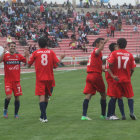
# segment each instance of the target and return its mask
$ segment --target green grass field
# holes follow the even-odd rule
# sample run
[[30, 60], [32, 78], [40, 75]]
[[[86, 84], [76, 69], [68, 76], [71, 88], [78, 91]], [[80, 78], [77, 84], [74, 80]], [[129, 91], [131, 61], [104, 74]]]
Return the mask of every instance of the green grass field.
[[[90, 102], [88, 112], [88, 116], [92, 118], [92, 121], [81, 121], [82, 105], [84, 97], [82, 93], [84, 86], [85, 86], [86, 72], [85, 70], [67, 71], [55, 71], [56, 86], [48, 106], [47, 112], [49, 123], [41, 123], [39, 120], [40, 110], [39, 112], [38, 97], [34, 96], [35, 88], [35, 74], [22, 74], [21, 79], [21, 83], [23, 92], [23, 96], [21, 98], [21, 106], [19, 114], [21, 118], [17, 119], [14, 118], [14, 98], [12, 98], [9, 108], [8, 115], [9, 115], [8, 119], [3, 119], [3, 107], [5, 95], [4, 90], [4, 85], [3, 76], [0, 76], [0, 82], [1, 80], [0, 89], [0, 140], [140, 140], [140, 108], [139, 110], [140, 102], [140, 68], [137, 68], [132, 78], [132, 82], [134, 89], [135, 97], [134, 95], [135, 103], [135, 113], [138, 119], [139, 120], [134, 121], [130, 119], [128, 107], [126, 98], [124, 99], [125, 109], [127, 120], [123, 121], [122, 120], [114, 121], [100, 120], [100, 97], [98, 93], [94, 96]], [[121, 117], [117, 105], [116, 110], [116, 114]], [[107, 102], [109, 99], [107, 97]]]

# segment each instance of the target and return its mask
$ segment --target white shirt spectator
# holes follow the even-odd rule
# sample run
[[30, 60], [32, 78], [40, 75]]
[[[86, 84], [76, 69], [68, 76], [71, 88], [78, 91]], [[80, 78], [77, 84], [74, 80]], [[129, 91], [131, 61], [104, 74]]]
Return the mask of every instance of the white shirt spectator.
[[138, 32], [138, 26], [136, 24], [133, 29], [134, 32]]

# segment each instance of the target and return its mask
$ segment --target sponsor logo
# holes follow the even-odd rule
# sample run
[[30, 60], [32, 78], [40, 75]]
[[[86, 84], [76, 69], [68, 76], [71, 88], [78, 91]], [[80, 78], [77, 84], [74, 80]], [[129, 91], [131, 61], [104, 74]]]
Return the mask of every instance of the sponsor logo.
[[13, 65], [17, 64], [20, 64], [20, 61], [6, 61], [6, 64], [10, 65], [15, 64]]
[[19, 65], [17, 65], [13, 67], [9, 67], [9, 70], [19, 70]]

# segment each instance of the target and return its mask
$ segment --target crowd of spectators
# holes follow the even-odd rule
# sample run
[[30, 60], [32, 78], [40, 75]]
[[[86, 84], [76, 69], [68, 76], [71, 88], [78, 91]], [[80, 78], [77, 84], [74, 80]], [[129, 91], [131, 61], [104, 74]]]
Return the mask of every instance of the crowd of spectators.
[[[86, 12], [82, 9], [77, 12], [73, 7], [69, 1], [69, 0], [63, 4], [66, 8], [52, 8], [54, 7], [58, 7], [58, 3], [52, 3], [48, 4], [45, 1], [42, 5], [39, 1], [34, 2], [27, 0], [24, 6], [20, 1], [17, 5], [15, 2], [12, 6], [7, 2], [0, 2], [0, 37], [7, 37], [7, 42], [10, 42], [12, 37], [20, 41], [19, 43], [26, 46], [28, 44], [28, 40], [32, 40], [37, 43], [39, 37], [44, 36], [49, 39], [48, 45], [52, 47], [60, 47], [58, 42], [65, 38], [67, 39], [69, 38], [73, 39], [71, 44], [76, 44], [75, 47], [69, 45], [73, 49], [81, 49], [87, 52], [86, 46], [89, 42], [87, 36], [88, 35], [100, 35], [100, 29], [106, 29], [108, 38], [110, 36], [114, 37], [114, 31], [122, 31], [122, 20], [126, 20], [126, 24], [135, 25], [135, 31], [138, 31], [137, 25], [140, 24], [140, 11], [132, 10], [124, 10], [120, 11], [118, 6], [118, 10], [112, 10], [97, 12], [99, 11], [90, 12]], [[92, 1], [86, 1], [90, 5], [94, 5]], [[80, 0], [80, 5], [83, 5], [82, 0]], [[127, 5], [123, 5], [124, 7]], [[74, 35], [74, 40], [73, 38]], [[75, 42], [77, 43], [72, 43]]]

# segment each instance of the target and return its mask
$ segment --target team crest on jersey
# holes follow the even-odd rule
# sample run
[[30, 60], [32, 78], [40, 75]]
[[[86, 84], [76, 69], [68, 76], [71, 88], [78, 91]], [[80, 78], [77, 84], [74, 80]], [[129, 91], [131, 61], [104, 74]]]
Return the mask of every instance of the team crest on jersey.
[[16, 58], [18, 58], [18, 55], [16, 55]]

